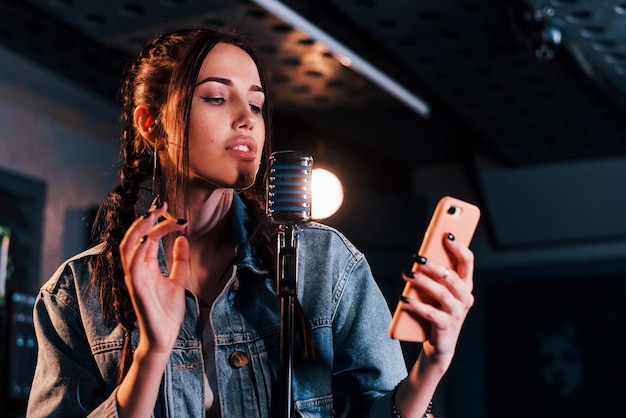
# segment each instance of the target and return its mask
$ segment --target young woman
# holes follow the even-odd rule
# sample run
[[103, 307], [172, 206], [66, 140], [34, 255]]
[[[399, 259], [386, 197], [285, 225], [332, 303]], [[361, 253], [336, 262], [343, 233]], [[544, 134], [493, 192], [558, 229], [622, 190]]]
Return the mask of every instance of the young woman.
[[[35, 307], [35, 325], [38, 341], [38, 359], [27, 416], [198, 417], [268, 417], [277, 416], [280, 308], [275, 288], [275, 259], [271, 225], [266, 219], [256, 186], [263, 190], [264, 165], [270, 151], [268, 88], [254, 54], [242, 37], [225, 31], [180, 30], [159, 36], [147, 45], [127, 71], [123, 88], [123, 162], [118, 185], [101, 204], [96, 222], [99, 244], [64, 263], [42, 288]], [[404, 278], [439, 301], [439, 308], [416, 301], [406, 301], [406, 308], [432, 322], [429, 338], [408, 376], [398, 342], [386, 336], [391, 315], [362, 254], [337, 230], [315, 223], [301, 230], [298, 296], [305, 325], [298, 335], [292, 389], [295, 417], [423, 417], [439, 381], [450, 365], [462, 324], [472, 303], [473, 254], [452, 240], [446, 244], [457, 259], [459, 268], [448, 274], [442, 265], [426, 261], [418, 273]]]

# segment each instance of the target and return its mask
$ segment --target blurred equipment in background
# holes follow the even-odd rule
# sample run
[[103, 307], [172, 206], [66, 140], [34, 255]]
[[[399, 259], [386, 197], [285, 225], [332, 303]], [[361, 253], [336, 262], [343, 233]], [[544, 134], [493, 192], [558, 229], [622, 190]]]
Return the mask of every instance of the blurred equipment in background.
[[7, 309], [2, 310], [2, 347], [2, 369], [0, 387], [2, 398], [10, 400], [24, 401], [28, 399], [36, 361], [37, 347], [33, 324], [33, 309], [35, 301], [35, 296], [21, 293], [13, 293], [11, 297]]
[[33, 311], [35, 298], [39, 288], [40, 274], [43, 216], [47, 185], [43, 181], [7, 170], [0, 170], [0, 417], [16, 418], [25, 416], [25, 411], [35, 367], [37, 347], [33, 324]]
[[2, 234], [0, 257], [0, 261], [2, 285], [2, 305], [0, 305], [0, 409], [2, 416], [11, 417], [22, 417], [25, 413], [26, 405], [30, 391], [37, 355], [37, 347], [33, 324], [33, 309], [35, 301], [35, 296], [23, 293], [6, 293], [6, 279], [10, 276], [8, 266], [8, 255], [9, 237], [7, 228], [0, 227]]

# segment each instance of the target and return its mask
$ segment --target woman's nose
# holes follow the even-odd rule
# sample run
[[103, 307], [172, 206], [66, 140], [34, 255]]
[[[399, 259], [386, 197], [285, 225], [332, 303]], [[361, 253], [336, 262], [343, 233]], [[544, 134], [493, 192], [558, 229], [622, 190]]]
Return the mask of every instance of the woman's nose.
[[251, 130], [255, 125], [260, 115], [254, 112], [249, 105], [246, 100], [245, 102], [238, 105], [236, 116], [234, 122], [235, 128], [240, 129], [246, 128]]

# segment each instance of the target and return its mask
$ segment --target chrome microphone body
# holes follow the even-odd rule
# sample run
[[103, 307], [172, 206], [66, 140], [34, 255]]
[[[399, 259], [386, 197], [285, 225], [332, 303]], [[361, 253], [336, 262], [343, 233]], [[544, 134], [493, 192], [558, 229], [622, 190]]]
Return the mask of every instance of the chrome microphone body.
[[267, 193], [267, 216], [272, 223], [283, 224], [299, 224], [308, 222], [311, 218], [311, 185], [313, 157], [298, 151], [287, 150], [272, 153], [269, 160], [269, 169]]

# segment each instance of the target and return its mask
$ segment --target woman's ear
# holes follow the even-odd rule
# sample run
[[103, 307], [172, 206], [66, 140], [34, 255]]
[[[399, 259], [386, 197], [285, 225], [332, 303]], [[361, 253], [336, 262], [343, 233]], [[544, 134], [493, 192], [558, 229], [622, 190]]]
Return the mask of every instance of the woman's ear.
[[158, 139], [158, 135], [157, 122], [152, 112], [145, 106], [137, 106], [134, 112], [133, 119], [134, 117], [134, 123], [143, 138], [147, 140], [151, 145]]

